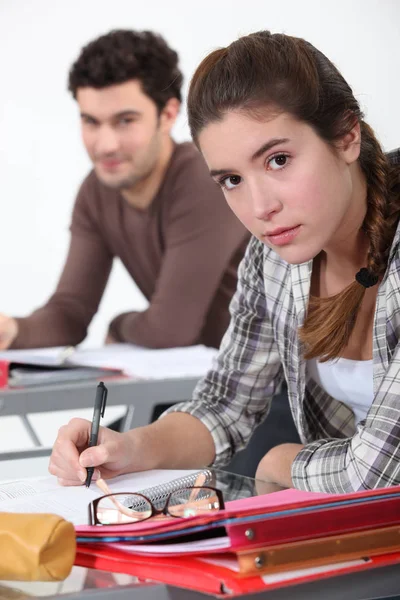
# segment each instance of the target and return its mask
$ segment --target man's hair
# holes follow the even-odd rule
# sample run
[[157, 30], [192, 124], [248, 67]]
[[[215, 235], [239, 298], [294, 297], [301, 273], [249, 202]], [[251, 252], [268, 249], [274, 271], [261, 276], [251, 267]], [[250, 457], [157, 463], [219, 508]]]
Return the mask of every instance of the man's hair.
[[78, 58], [73, 64], [69, 73], [68, 88], [76, 99], [78, 89], [84, 87], [102, 88], [132, 80], [140, 81], [144, 93], [153, 100], [160, 112], [170, 98], [176, 98], [181, 101], [182, 74], [178, 67], [178, 54], [169, 47], [164, 39], [159, 35], [150, 31], [114, 30], [84, 45]]

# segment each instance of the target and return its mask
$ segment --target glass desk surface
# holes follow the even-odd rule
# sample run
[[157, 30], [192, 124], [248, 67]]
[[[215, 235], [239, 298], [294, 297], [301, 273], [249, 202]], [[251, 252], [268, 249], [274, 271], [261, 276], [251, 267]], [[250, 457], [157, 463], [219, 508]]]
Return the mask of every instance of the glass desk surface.
[[[25, 598], [67, 595], [96, 589], [133, 587], [154, 586], [152, 583], [140, 581], [135, 576], [107, 572], [75, 566], [67, 579], [61, 582], [11, 582], [0, 581], [0, 600], [10, 599], [21, 600]], [[282, 489], [274, 485], [257, 480], [218, 469], [211, 469], [214, 478], [210, 484], [222, 490], [225, 502], [268, 493]]]
[[[96, 600], [157, 600], [198, 600], [217, 597], [138, 578], [134, 576], [108, 572], [75, 566], [68, 577], [62, 582], [26, 582], [0, 581], [0, 600], [22, 600], [30, 598], [70, 598], [74, 600], [88, 600], [92, 597]], [[400, 597], [400, 565], [391, 566], [347, 575], [332, 579], [316, 581], [298, 586], [287, 587], [244, 596], [247, 600], [264, 598], [270, 600], [347, 600], [365, 600]], [[213, 485], [222, 490], [226, 502], [230, 501], [278, 491], [283, 488], [257, 480], [217, 469], [210, 469], [213, 473]]]

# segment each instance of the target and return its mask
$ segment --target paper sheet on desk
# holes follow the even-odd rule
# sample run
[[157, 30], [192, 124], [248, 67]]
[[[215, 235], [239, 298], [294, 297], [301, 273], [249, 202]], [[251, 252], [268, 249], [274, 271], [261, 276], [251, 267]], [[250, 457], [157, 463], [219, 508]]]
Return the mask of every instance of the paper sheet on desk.
[[88, 504], [100, 494], [92, 488], [88, 489], [84, 486], [74, 487], [63, 487], [57, 484], [57, 480], [53, 476], [40, 479], [24, 479], [0, 484], [0, 511], [18, 513], [47, 513], [59, 515], [76, 525], [87, 522]]
[[155, 350], [129, 344], [111, 344], [96, 349], [84, 348], [67, 349], [58, 347], [54, 348], [23, 350], [13, 350], [0, 353], [0, 357], [10, 361], [55, 365], [65, 364], [85, 367], [101, 367], [121, 369], [125, 374], [142, 379], [158, 379], [192, 377], [200, 377], [206, 374], [212, 364], [218, 350], [201, 345], [178, 348], [159, 349]]
[[74, 353], [74, 348], [62, 346], [60, 347], [40, 348], [36, 348], [24, 350], [8, 350], [0, 352], [0, 360], [3, 359], [13, 362], [41, 365], [55, 366], [59, 366], [66, 362], [70, 356]]
[[121, 369], [128, 375], [146, 379], [157, 379], [204, 376], [208, 370], [217, 352], [215, 349], [200, 345], [182, 348], [174, 348], [153, 350], [129, 344], [113, 344], [97, 349], [76, 349], [73, 360], [81, 365], [90, 366], [104, 366]]
[[[29, 478], [12, 481], [0, 482], [0, 512], [30, 513], [50, 513], [59, 515], [77, 525], [88, 524], [88, 504], [97, 497], [104, 494], [93, 482], [89, 489], [82, 485], [78, 486], [65, 487], [58, 484], [56, 478], [50, 476], [42, 478]], [[198, 470], [153, 470], [140, 473], [134, 473], [120, 476], [107, 482], [113, 492], [133, 492], [171, 481], [184, 475], [198, 472]]]

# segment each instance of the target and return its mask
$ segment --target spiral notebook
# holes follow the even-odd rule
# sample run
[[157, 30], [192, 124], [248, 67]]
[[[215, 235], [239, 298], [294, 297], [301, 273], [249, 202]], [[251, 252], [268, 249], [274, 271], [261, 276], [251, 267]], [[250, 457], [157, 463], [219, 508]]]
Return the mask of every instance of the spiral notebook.
[[[28, 478], [19, 480], [0, 482], [0, 511], [5, 512], [38, 513], [50, 513], [57, 514], [77, 525], [87, 527], [88, 519], [88, 503], [103, 494], [93, 481], [89, 489], [84, 486], [72, 486], [64, 487], [59, 485], [56, 478], [52, 476], [40, 478]], [[155, 470], [128, 474], [119, 476], [107, 482], [112, 492], [142, 493], [151, 499], [154, 503], [161, 502], [172, 492], [181, 488], [195, 485], [201, 475], [204, 485], [212, 485], [214, 476], [211, 470], [205, 468], [200, 470]]]
[[[156, 505], [161, 504], [165, 501], [170, 494], [183, 488], [197, 486], [211, 485], [213, 482], [213, 474], [211, 470], [207, 469], [202, 469], [200, 471], [188, 474], [164, 483], [149, 487], [145, 489], [139, 490], [135, 493], [145, 496]], [[132, 500], [132, 506], [136, 505]]]

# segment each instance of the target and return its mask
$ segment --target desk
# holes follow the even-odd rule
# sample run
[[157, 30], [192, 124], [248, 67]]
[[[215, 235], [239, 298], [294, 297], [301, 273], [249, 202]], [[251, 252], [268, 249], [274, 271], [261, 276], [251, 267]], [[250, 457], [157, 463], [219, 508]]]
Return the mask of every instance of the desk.
[[[211, 595], [148, 581], [139, 583], [134, 576], [111, 573], [79, 567], [74, 567], [69, 577], [63, 582], [46, 583], [36, 582], [0, 582], [0, 600], [11, 599], [20, 600], [31, 598], [45, 597], [50, 600], [190, 600], [204, 600], [218, 597]], [[367, 600], [400, 597], [400, 564], [369, 570], [293, 586], [235, 597], [245, 600], [340, 600]], [[260, 482], [250, 478], [213, 468], [217, 480], [213, 484], [222, 489], [226, 500], [266, 493], [271, 490], [266, 483]], [[229, 593], [217, 598], [230, 598]]]
[[[67, 585], [58, 593], [54, 591], [57, 584], [24, 584], [8, 584], [13, 588], [8, 590], [4, 589], [0, 581], [0, 598], [21, 600], [31, 598], [45, 597], [49, 600], [180, 600], [204, 600], [217, 597], [161, 584], [136, 584], [131, 576], [132, 583], [119, 583], [108, 573], [84, 569], [80, 567], [75, 567], [71, 576], [78, 581], [85, 581], [85, 588], [74, 591], [72, 587]], [[346, 575], [341, 577], [254, 594], [248, 594], [237, 597], [247, 600], [364, 600], [398, 598], [400, 593], [400, 569], [399, 564], [379, 569]], [[20, 590], [20, 594], [11, 595], [12, 590]], [[46, 585], [49, 585], [49, 593], [46, 593]], [[11, 594], [5, 595], [6, 590]], [[230, 598], [225, 594], [224, 598]]]
[[[149, 424], [154, 407], [158, 404], [169, 404], [190, 399], [198, 378], [188, 378], [157, 380], [136, 380], [128, 378], [113, 379], [106, 381], [109, 392], [107, 400], [108, 405], [126, 405], [128, 408], [123, 427], [124, 431], [132, 428], [133, 422], [136, 427]], [[14, 389], [0, 390], [0, 416], [15, 415], [25, 417], [25, 414], [68, 409], [92, 408], [94, 399], [94, 381], [84, 381], [72, 383], [21, 389]], [[0, 453], [0, 460], [45, 456], [50, 454], [51, 449], [38, 447], [34, 449], [14, 452], [6, 452]], [[30, 423], [25, 419], [28, 428]]]

